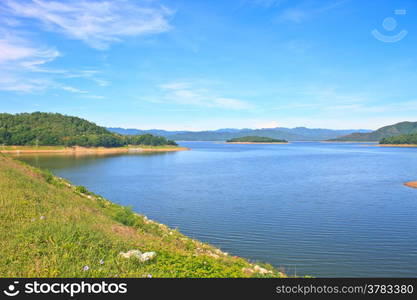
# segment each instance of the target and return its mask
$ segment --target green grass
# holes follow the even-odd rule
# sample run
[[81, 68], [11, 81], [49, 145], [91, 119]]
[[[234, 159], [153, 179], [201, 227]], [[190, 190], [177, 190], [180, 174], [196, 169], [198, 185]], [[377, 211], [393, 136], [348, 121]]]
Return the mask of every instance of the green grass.
[[[274, 273], [264, 274], [247, 271], [254, 268], [254, 264], [242, 258], [228, 255], [211, 246], [189, 238], [174, 230], [136, 214], [129, 208], [120, 206], [90, 192], [83, 187], [77, 187], [64, 180], [53, 175], [48, 171], [41, 170], [28, 166], [0, 153], [0, 277], [146, 277], [150, 274], [154, 277], [275, 277], [286, 276], [268, 265], [261, 265]], [[143, 263], [136, 259], [125, 259], [119, 256], [119, 252], [125, 252], [136, 248], [142, 252], [154, 251], [158, 254], [153, 260]], [[89, 266], [87, 272], [82, 268]]]

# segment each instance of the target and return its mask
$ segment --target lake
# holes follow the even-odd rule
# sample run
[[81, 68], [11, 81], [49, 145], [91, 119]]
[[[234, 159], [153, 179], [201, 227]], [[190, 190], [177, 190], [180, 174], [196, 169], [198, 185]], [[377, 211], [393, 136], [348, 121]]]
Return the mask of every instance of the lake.
[[290, 275], [310, 275], [320, 277], [346, 276], [405, 277], [417, 277], [417, 190], [402, 186], [405, 181], [417, 180], [417, 148], [386, 148], [354, 143], [317, 143], [299, 142], [286, 145], [245, 145], [208, 142], [180, 142], [182, 146], [190, 147], [193, 151], [149, 154], [133, 154], [101, 156], [28, 155], [19, 157], [33, 165], [52, 170], [54, 173], [122, 205], [130, 205], [136, 211], [171, 227], [177, 227], [184, 234], [212, 244], [231, 254], [257, 261], [267, 262], [285, 270]]

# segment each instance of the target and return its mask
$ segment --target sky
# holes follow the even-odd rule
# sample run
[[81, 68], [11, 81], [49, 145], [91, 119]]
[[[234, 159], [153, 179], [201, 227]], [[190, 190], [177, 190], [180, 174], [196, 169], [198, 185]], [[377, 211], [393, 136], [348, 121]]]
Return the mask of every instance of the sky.
[[417, 121], [417, 0], [230, 0], [226, 1], [194, 0], [115, 0], [111, 1], [93, 0], [52, 1], [46, 0], [1, 0], [0, 5], [0, 112], [14, 113], [40, 111], [55, 112], [82, 117], [103, 126], [146, 129], [189, 130], [209, 130], [221, 128], [252, 128], [297, 127], [348, 129], [374, 129], [402, 121]]

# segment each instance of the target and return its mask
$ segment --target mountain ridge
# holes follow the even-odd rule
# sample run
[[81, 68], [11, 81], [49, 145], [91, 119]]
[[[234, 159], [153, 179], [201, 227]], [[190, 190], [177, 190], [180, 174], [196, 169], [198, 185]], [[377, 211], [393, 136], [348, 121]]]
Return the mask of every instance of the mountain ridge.
[[356, 132], [334, 139], [330, 139], [330, 141], [367, 141], [371, 142], [380, 141], [383, 139], [388, 138], [395, 136], [409, 134], [417, 133], [417, 122], [404, 121], [395, 124], [384, 126], [374, 131], [366, 133]]
[[157, 134], [173, 140], [194, 141], [225, 141], [229, 139], [242, 137], [252, 135], [278, 139], [283, 139], [291, 141], [315, 141], [326, 140], [335, 138], [356, 132], [371, 132], [371, 130], [363, 129], [356, 130], [352, 129], [344, 129], [338, 130], [318, 128], [309, 128], [303, 127], [287, 128], [283, 127], [252, 129], [246, 128], [242, 129], [226, 128], [216, 130], [196, 131], [172, 131], [156, 129], [144, 130], [128, 128], [128, 129], [117, 127], [108, 127], [107, 129], [112, 132], [124, 135], [129, 134], [147, 134], [145, 133]]

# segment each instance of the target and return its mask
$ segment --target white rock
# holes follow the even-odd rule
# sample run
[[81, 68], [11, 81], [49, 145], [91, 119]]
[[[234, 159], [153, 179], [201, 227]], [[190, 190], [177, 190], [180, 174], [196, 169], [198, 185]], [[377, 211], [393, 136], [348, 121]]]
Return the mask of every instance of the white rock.
[[156, 252], [145, 252], [147, 253], [143, 253], [141, 256], [140, 260], [144, 262], [145, 261], [151, 260], [152, 259], [156, 256]]
[[142, 254], [141, 251], [137, 250], [130, 250], [126, 252], [121, 252], [118, 254], [124, 258], [128, 259], [132, 257], [132, 256], [138, 258], [140, 258]]
[[130, 250], [127, 252], [120, 252], [119, 255], [124, 258], [129, 259], [129, 258], [134, 257], [138, 259], [142, 262], [144, 262], [153, 259], [156, 255], [156, 253], [154, 252], [150, 252], [142, 253], [141, 251], [137, 250]]
[[271, 271], [270, 271], [257, 265], [254, 266], [254, 271], [261, 274], [270, 274], [273, 272]]

